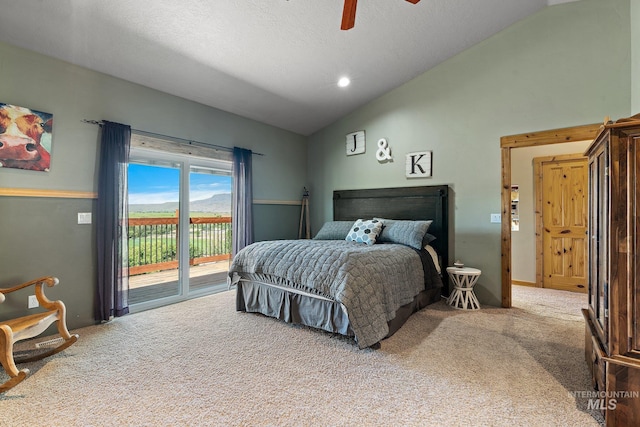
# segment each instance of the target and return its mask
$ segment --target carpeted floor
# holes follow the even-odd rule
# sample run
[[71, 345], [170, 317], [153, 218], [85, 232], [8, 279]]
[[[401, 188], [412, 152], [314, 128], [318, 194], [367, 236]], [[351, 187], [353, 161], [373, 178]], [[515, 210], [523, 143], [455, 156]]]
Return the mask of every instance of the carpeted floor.
[[584, 358], [584, 322], [579, 309], [586, 306], [586, 296], [567, 292], [513, 286], [514, 309], [484, 307], [476, 312], [455, 310], [441, 301], [414, 315], [393, 337], [383, 341], [380, 350], [359, 350], [349, 339], [301, 327], [293, 326], [257, 315], [235, 312], [234, 290], [120, 318], [108, 324], [79, 329], [80, 340], [67, 350], [48, 359], [26, 365], [32, 374], [22, 383], [0, 397], [0, 426], [353, 426], [358, 425], [431, 426], [598, 426], [602, 421], [598, 414], [587, 412], [587, 402], [574, 397], [573, 392], [592, 390]]

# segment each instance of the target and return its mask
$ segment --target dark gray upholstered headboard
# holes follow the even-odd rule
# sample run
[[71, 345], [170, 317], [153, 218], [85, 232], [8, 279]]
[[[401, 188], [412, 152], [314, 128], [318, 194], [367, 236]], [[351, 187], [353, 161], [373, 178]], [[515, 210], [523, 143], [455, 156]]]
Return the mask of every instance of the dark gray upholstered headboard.
[[[450, 190], [447, 185], [435, 186], [409, 187], [354, 190], [335, 190], [333, 196], [334, 220], [355, 220], [359, 218], [368, 219], [375, 217], [403, 220], [433, 220], [428, 232], [437, 238], [431, 244], [441, 257], [443, 270], [452, 262], [449, 241], [449, 196]], [[443, 271], [443, 278], [445, 282], [445, 293], [448, 289], [448, 275]]]

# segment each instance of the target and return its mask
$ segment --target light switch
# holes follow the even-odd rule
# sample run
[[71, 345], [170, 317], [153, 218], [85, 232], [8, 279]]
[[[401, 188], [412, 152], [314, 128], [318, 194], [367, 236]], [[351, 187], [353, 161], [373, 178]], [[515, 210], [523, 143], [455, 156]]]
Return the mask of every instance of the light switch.
[[78, 218], [77, 223], [80, 224], [91, 224], [92, 222], [92, 213], [90, 212], [86, 213], [78, 213]]
[[497, 213], [498, 214], [495, 213], [491, 214], [490, 221], [492, 223], [501, 223], [501, 214]]

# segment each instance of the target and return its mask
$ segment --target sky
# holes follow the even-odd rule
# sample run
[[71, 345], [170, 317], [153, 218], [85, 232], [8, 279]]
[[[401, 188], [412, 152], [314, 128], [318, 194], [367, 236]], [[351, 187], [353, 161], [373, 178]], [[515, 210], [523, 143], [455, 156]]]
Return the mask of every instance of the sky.
[[[156, 204], [168, 202], [177, 202], [179, 198], [179, 169], [130, 163], [128, 167], [129, 179], [129, 204]], [[190, 200], [194, 201], [209, 198], [215, 194], [226, 193], [231, 193], [231, 177], [218, 175], [199, 173], [190, 173]]]

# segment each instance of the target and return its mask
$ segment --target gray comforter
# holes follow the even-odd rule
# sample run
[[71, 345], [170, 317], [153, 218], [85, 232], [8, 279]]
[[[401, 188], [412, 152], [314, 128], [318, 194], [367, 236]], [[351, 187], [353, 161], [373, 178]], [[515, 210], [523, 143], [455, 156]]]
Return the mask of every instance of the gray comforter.
[[439, 279], [436, 272], [425, 272], [421, 258], [416, 250], [400, 244], [384, 244], [368, 245], [340, 240], [278, 240], [255, 243], [238, 252], [229, 270], [230, 278], [236, 273], [258, 274], [282, 278], [293, 287], [332, 299], [344, 305], [359, 347], [364, 348], [377, 343], [389, 333], [387, 322], [395, 317], [395, 312], [399, 307], [412, 301], [419, 292], [425, 289], [425, 277]]

